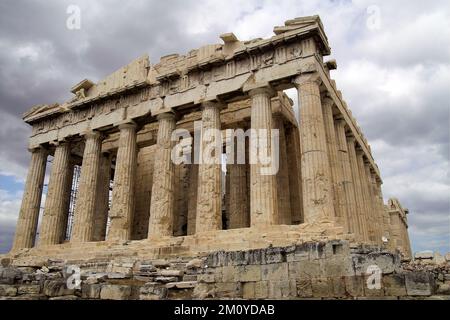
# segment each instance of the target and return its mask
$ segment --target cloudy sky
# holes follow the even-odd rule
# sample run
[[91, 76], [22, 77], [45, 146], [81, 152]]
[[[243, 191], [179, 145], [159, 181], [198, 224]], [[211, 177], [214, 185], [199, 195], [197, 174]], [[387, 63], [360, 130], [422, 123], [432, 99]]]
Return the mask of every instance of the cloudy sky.
[[[324, 24], [338, 68], [332, 75], [369, 141], [384, 180], [383, 190], [385, 199], [395, 196], [410, 210], [409, 221], [413, 251], [429, 249], [444, 252], [450, 251], [450, 184], [449, 180], [450, 98], [450, 6], [447, 0], [419, 1], [383, 1], [369, 0], [339, 1], [289, 0], [267, 1], [256, 0], [226, 1], [203, 0], [129, 1], [70, 1], [52, 0], [32, 1], [0, 1], [0, 253], [9, 250], [14, 232], [29, 159], [26, 147], [30, 128], [21, 122], [21, 114], [35, 104], [61, 102], [70, 97], [69, 88], [82, 79], [87, 78], [96, 81], [144, 53], [148, 53], [152, 62], [156, 63], [160, 56], [172, 53], [185, 53], [204, 44], [220, 42], [219, 35], [226, 32], [234, 32], [241, 40], [271, 36], [274, 25], [282, 25], [285, 20], [300, 16], [319, 14]], [[76, 5], [80, 10], [81, 24], [79, 29], [67, 28], [68, 10], [69, 5]]]

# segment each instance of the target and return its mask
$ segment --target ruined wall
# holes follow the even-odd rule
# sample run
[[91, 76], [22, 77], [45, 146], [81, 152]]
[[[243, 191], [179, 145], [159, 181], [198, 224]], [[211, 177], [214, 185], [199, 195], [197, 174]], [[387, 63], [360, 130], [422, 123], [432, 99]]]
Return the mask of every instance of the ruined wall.
[[[330, 298], [347, 299], [450, 299], [450, 261], [444, 259], [440, 265], [421, 269], [413, 264], [401, 264], [399, 254], [383, 251], [374, 247], [350, 247], [348, 241], [330, 241], [328, 242], [307, 242], [293, 246], [229, 252], [219, 251], [204, 256], [177, 258], [169, 260], [139, 260], [135, 258], [118, 258], [114, 260], [69, 261], [49, 260], [39, 265], [29, 266], [10, 266], [10, 259], [4, 258], [0, 270], [0, 299], [49, 299], [53, 300], [82, 299], [137, 299], [144, 300], [167, 299], [201, 299], [224, 298], [265, 299], [326, 299]], [[68, 289], [65, 269], [71, 265], [79, 266], [81, 270], [80, 277], [82, 283], [78, 289]]]

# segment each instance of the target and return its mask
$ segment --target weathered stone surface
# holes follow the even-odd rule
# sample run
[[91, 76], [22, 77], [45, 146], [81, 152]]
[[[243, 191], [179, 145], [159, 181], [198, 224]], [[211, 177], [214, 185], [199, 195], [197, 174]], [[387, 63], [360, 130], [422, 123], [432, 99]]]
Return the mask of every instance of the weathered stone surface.
[[41, 289], [40, 285], [21, 285], [17, 286], [17, 294], [20, 295], [30, 295], [39, 294]]
[[431, 274], [426, 272], [406, 272], [405, 275], [405, 279], [407, 294], [411, 296], [429, 296], [433, 294], [433, 290], [434, 282]]
[[421, 252], [416, 252], [414, 256], [415, 259], [433, 259], [433, 251], [419, 251]]
[[100, 295], [100, 299], [105, 300], [126, 300], [130, 297], [131, 293], [131, 287], [127, 285], [103, 285], [101, 289]]
[[285, 280], [288, 276], [288, 263], [276, 263], [278, 264], [274, 264], [262, 265], [261, 270], [262, 280], [276, 281], [280, 281]]
[[76, 290], [67, 288], [66, 282], [62, 280], [46, 280], [44, 283], [43, 290], [43, 294], [44, 294], [49, 297], [55, 297], [67, 295], [73, 295], [75, 291]]
[[82, 298], [87, 299], [99, 299], [102, 286], [101, 284], [82, 284], [81, 293]]
[[0, 285], [0, 296], [16, 296], [18, 292], [17, 288], [13, 287], [14, 286], [4, 285]]
[[392, 274], [388, 275], [384, 275], [382, 279], [383, 283], [384, 291], [385, 295], [390, 296], [404, 296], [408, 293], [406, 292], [405, 275], [403, 274]]

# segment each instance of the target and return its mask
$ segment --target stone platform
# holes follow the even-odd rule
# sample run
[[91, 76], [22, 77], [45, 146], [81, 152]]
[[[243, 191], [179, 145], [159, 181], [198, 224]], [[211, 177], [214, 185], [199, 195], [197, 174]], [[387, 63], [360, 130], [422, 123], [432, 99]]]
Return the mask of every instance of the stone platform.
[[[113, 258], [101, 257], [80, 262], [54, 259], [41, 260], [37, 266], [37, 259], [34, 266], [22, 258], [2, 258], [0, 270], [0, 300], [33, 300], [37, 299], [64, 300], [92, 299], [113, 300], [205, 299], [393, 299], [429, 299], [450, 300], [450, 263], [423, 270], [414, 269], [413, 265], [402, 265], [400, 254], [386, 251], [376, 247], [353, 245], [347, 240], [330, 240], [326, 241], [309, 241], [288, 246], [234, 251], [216, 251], [201, 255], [175, 255], [162, 259], [144, 259], [141, 251], [137, 256], [131, 243], [130, 255]], [[378, 268], [378, 288], [372, 280], [374, 265]], [[77, 274], [82, 282], [74, 289], [70, 284], [76, 283], [70, 278]]]

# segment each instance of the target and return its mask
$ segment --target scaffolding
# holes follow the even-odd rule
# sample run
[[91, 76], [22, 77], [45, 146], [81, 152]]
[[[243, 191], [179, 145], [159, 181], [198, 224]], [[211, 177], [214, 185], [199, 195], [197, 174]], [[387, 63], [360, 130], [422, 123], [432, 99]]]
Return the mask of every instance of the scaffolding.
[[76, 165], [75, 164], [74, 169], [70, 198], [67, 227], [66, 231], [65, 240], [70, 240], [71, 235], [72, 231], [74, 216], [75, 205], [77, 197], [79, 182], [81, 167], [82, 166]]

